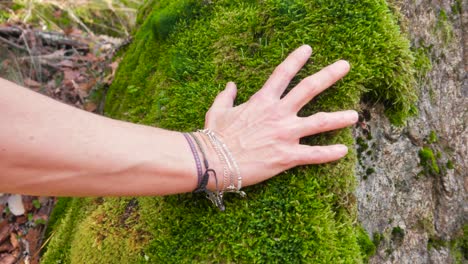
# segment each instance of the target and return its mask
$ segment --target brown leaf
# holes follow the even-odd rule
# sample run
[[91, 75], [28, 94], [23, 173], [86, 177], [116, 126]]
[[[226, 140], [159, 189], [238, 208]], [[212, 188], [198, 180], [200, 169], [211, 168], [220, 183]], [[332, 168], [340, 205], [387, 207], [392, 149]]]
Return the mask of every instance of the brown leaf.
[[14, 249], [12, 245], [7, 241], [4, 242], [4, 243], [0, 245], [0, 253], [6, 252], [10, 252]]
[[41, 238], [41, 233], [39, 230], [35, 229], [30, 229], [26, 235], [24, 239], [28, 241], [29, 245], [29, 249], [33, 256], [37, 254], [34, 254], [39, 251], [41, 246], [39, 243]]
[[80, 75], [80, 73], [79, 71], [75, 71], [70, 69], [66, 69], [63, 71], [64, 75], [64, 82], [70, 82], [76, 78]]
[[84, 110], [91, 112], [93, 112], [97, 109], [97, 105], [93, 102], [86, 102], [84, 105]]
[[78, 84], [78, 88], [83, 91], [88, 92], [96, 85], [96, 81], [95, 79], [91, 79], [89, 82], [83, 83]]
[[34, 197], [32, 196], [27, 195], [23, 195], [22, 198], [23, 205], [27, 213], [33, 210], [34, 208], [33, 203]]
[[19, 248], [20, 248], [20, 246], [19, 242], [17, 238], [17, 234], [13, 232], [12, 232], [10, 236], [10, 242], [12, 245], [14, 249]]
[[27, 222], [28, 220], [26, 216], [22, 215], [22, 216], [17, 217], [15, 222], [18, 224], [23, 224]]
[[40, 83], [29, 78], [26, 78], [24, 81], [24, 85], [27, 87], [34, 89], [37, 89], [41, 87], [41, 83]]
[[76, 65], [70, 60], [63, 60], [59, 62], [58, 65], [58, 66], [65, 67], [73, 68]]
[[6, 219], [4, 219], [0, 224], [0, 243], [2, 243], [4, 241], [9, 237], [10, 227]]
[[4, 255], [0, 255], [0, 264], [11, 264], [15, 263], [17, 258], [10, 254], [2, 254]]

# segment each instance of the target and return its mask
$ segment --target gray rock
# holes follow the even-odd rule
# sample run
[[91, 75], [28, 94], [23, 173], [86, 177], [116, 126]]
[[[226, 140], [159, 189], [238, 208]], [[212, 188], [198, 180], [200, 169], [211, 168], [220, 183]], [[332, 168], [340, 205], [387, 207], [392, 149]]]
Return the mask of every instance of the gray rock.
[[[391, 125], [385, 117], [381, 106], [361, 106], [371, 117], [364, 126], [358, 126], [354, 132], [356, 137], [361, 137], [361, 144], [367, 144], [370, 149], [360, 153], [357, 171], [359, 184], [356, 193], [358, 201], [359, 220], [370, 234], [382, 234], [383, 238], [378, 247], [376, 255], [371, 258], [370, 263], [455, 263], [455, 254], [446, 244], [432, 248], [429, 240], [450, 241], [460, 236], [460, 231], [467, 222], [468, 216], [467, 192], [468, 188], [468, 143], [468, 135], [466, 125], [468, 121], [468, 93], [466, 69], [468, 69], [468, 57], [464, 47], [467, 41], [463, 28], [468, 28], [467, 1], [400, 0], [397, 5], [403, 15], [402, 24], [414, 47], [427, 49], [432, 63], [432, 69], [424, 76], [420, 76], [419, 116], [411, 119], [405, 128], [397, 128]], [[424, 147], [432, 150], [439, 172], [432, 173], [422, 166], [418, 152]], [[457, 2], [463, 3], [463, 11], [460, 15], [455, 9]], [[432, 130], [437, 137], [437, 142], [431, 143], [428, 139]], [[441, 17], [442, 12], [446, 14], [448, 19]], [[448, 163], [453, 164], [453, 168]]]

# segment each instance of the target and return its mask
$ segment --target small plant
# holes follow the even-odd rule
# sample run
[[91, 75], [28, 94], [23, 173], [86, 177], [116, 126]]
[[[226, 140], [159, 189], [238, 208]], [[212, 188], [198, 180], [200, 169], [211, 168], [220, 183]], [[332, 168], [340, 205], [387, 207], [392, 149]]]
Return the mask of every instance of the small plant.
[[40, 204], [39, 200], [36, 199], [32, 201], [32, 205], [37, 209], [40, 209], [41, 207], [41, 202]]

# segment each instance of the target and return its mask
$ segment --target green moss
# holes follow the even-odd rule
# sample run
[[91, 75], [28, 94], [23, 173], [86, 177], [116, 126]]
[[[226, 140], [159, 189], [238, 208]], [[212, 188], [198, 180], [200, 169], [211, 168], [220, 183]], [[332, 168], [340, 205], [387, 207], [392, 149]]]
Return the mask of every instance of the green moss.
[[375, 173], [375, 169], [373, 168], [368, 168], [366, 171], [366, 175], [368, 176], [374, 173]]
[[428, 147], [423, 147], [419, 152], [420, 161], [421, 167], [422, 165], [426, 173], [433, 174], [439, 174], [440, 172], [439, 166], [438, 166], [436, 158], [434, 155], [433, 150]]
[[451, 240], [445, 240], [441, 238], [434, 236], [429, 237], [427, 245], [428, 249], [434, 248], [439, 249], [443, 247], [450, 249], [450, 253], [454, 258], [454, 263], [466, 263], [468, 260], [468, 226], [466, 223], [461, 229], [459, 233], [456, 237]]
[[462, 8], [462, 0], [456, 0], [452, 3], [451, 10], [454, 15], [458, 15], [461, 14]]
[[373, 240], [372, 240], [374, 244], [376, 249], [377, 249], [384, 238], [383, 234], [379, 233], [374, 233], [373, 236]]
[[358, 227], [357, 241], [363, 254], [363, 258], [365, 262], [368, 262], [369, 258], [374, 255], [376, 250], [376, 246], [373, 242], [369, 237], [369, 236], [364, 228], [360, 227], [359, 229]]
[[357, 150], [360, 155], [362, 153], [369, 149], [369, 145], [368, 144], [365, 140], [364, 138], [360, 137], [359, 136], [356, 140], [356, 143], [358, 146]]
[[414, 50], [414, 55], [415, 59], [414, 66], [417, 71], [417, 75], [421, 77], [426, 75], [432, 68], [432, 63], [429, 56], [430, 52], [430, 48], [422, 47], [421, 47]]
[[[235, 81], [239, 89], [237, 103], [242, 103], [260, 88], [276, 66], [295, 48], [306, 42], [314, 48], [313, 63], [308, 63], [292, 83], [297, 83], [300, 79], [341, 58], [349, 60], [353, 68], [347, 77], [325, 92], [302, 110], [300, 115], [304, 116], [319, 111], [332, 111], [357, 107], [363, 97], [385, 104], [388, 114], [395, 123], [403, 123], [415, 101], [413, 59], [407, 40], [403, 38], [384, 0], [299, 1], [155, 1], [144, 9], [146, 15], [139, 18], [140, 26], [119, 67], [114, 82], [107, 95], [105, 114], [114, 118], [181, 131], [194, 130], [203, 126], [205, 114], [217, 93], [223, 89], [227, 81]], [[118, 201], [126, 199], [104, 199], [114, 206], [94, 205], [75, 225], [73, 239], [63, 242], [62, 248], [51, 248], [47, 251], [69, 252], [73, 259], [93, 263], [121, 263], [122, 254], [128, 252], [128, 261], [138, 260], [142, 262], [159, 263], [359, 263], [366, 260], [372, 250], [362, 229], [355, 224], [357, 211], [354, 198], [356, 153], [352, 152], [339, 162], [315, 166], [306, 166], [290, 170], [262, 184], [246, 188], [247, 199], [226, 196], [226, 211], [221, 213], [204, 198], [190, 194], [162, 197], [137, 198], [138, 206], [135, 213], [138, 223], [129, 228], [139, 230], [133, 235], [124, 234], [121, 242], [117, 235], [122, 229], [116, 221], [124, 212]], [[352, 146], [354, 142], [350, 129], [345, 129], [302, 140], [304, 144], [331, 144], [340, 142]], [[108, 210], [110, 219], [103, 222], [95, 220]], [[362, 148], [369, 149], [367, 143], [363, 140]], [[136, 243], [138, 237], [144, 237], [143, 241]], [[59, 258], [45, 258], [54, 262]]]
[[440, 9], [439, 13], [435, 29], [436, 29], [436, 33], [442, 41], [446, 44], [450, 43], [453, 40], [454, 36], [454, 32], [453, 25], [450, 21], [444, 9]]
[[[65, 215], [72, 199], [73, 198], [63, 197], [62, 198], [58, 198], [58, 199], [50, 216], [48, 222], [46, 231], [44, 235], [46, 241], [51, 235], [53, 230], [57, 229], [57, 224], [60, 223], [60, 219], [62, 219]], [[44, 252], [47, 248], [45, 248]], [[47, 243], [46, 246], [48, 245]]]
[[391, 234], [392, 238], [392, 242], [393, 241], [397, 243], [401, 243], [403, 241], [405, 234], [405, 233], [404, 229], [399, 226], [397, 226], [393, 228]]
[[448, 160], [446, 164], [446, 167], [449, 169], [453, 170], [455, 168], [454, 164], [452, 160]]
[[432, 144], [437, 142], [438, 140], [436, 132], [433, 130], [431, 130], [427, 139], [427, 143]]

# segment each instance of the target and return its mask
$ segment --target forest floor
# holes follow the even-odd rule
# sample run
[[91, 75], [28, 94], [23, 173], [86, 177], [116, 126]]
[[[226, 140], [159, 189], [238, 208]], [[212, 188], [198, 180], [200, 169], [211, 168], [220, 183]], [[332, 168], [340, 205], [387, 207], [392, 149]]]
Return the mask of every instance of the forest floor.
[[[112, 80], [119, 61], [113, 61], [114, 54], [130, 41], [129, 32], [135, 20], [136, 8], [139, 4], [136, 0], [132, 6], [123, 6], [119, 1], [111, 1], [105, 5], [96, 0], [89, 5], [83, 1], [80, 6], [65, 0], [61, 1], [48, 1], [44, 4], [37, 1], [0, 1], [0, 78], [6, 79], [67, 104], [90, 112], [101, 113], [105, 92]], [[0, 193], [0, 264], [25, 263], [38, 263], [41, 249], [47, 244], [48, 238], [44, 237], [51, 211], [56, 201], [55, 197], [38, 197], [26, 195], [13, 195]], [[88, 19], [94, 16], [95, 20]]]

